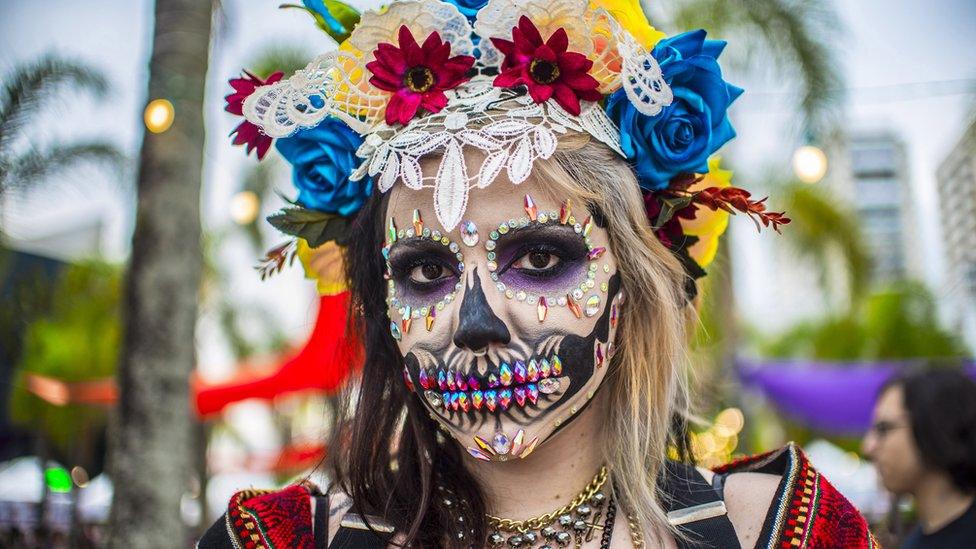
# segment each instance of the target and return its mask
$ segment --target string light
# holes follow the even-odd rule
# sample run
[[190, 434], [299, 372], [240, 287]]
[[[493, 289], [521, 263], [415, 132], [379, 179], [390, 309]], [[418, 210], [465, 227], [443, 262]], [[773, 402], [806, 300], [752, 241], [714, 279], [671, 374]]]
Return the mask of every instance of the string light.
[[807, 145], [797, 149], [793, 156], [792, 165], [795, 174], [798, 179], [805, 183], [813, 184], [821, 181], [827, 172], [828, 162], [826, 154], [820, 149], [816, 147]]
[[156, 99], [148, 103], [144, 112], [144, 121], [148, 130], [153, 133], [162, 133], [169, 129], [174, 120], [175, 111], [172, 103], [165, 99]]

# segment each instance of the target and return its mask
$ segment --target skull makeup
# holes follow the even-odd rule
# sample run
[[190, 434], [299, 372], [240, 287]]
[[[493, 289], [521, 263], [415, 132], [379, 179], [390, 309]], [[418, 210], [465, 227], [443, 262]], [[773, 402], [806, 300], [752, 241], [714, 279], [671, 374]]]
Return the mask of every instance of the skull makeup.
[[387, 263], [390, 328], [405, 362], [404, 379], [431, 414], [475, 458], [487, 461], [526, 457], [587, 406], [605, 377], [623, 297], [608, 234], [584, 205], [557, 196], [534, 177], [520, 185], [498, 184], [471, 191], [466, 217], [455, 230], [446, 233], [435, 217], [432, 189], [411, 190], [405, 186], [394, 187], [385, 218], [386, 240], [383, 250]]

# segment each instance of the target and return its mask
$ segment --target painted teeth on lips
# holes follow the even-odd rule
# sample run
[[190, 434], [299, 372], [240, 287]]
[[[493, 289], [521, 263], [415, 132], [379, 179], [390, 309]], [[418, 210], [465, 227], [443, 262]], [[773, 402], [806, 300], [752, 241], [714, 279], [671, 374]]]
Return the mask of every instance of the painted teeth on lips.
[[512, 407], [524, 407], [537, 404], [540, 395], [554, 394], [560, 388], [557, 379], [562, 375], [563, 365], [559, 356], [554, 354], [549, 357], [533, 358], [528, 361], [503, 362], [496, 368], [488, 371], [484, 376], [463, 373], [453, 369], [421, 369], [418, 378], [423, 391], [435, 397], [427, 399], [437, 406], [442, 406], [447, 411], [504, 411]]

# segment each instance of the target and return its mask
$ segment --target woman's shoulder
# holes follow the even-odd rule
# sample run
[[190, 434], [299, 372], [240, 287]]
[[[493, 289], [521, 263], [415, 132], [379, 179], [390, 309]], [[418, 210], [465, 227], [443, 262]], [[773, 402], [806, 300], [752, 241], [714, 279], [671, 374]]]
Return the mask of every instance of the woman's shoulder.
[[864, 518], [850, 502], [820, 473], [815, 469], [797, 445], [790, 443], [783, 448], [762, 454], [742, 458], [714, 469], [715, 474], [725, 476], [725, 497], [733, 520], [733, 508], [745, 508], [758, 498], [769, 502], [768, 509], [763, 520], [754, 522], [763, 525], [758, 535], [759, 545], [767, 547], [819, 547], [873, 548], [878, 546]]
[[246, 547], [253, 548], [287, 547], [292, 548], [310, 548], [314, 546], [314, 539], [312, 523], [313, 511], [313, 499], [322, 493], [313, 483], [305, 482], [277, 490], [266, 490], [250, 489], [237, 492], [229, 500], [226, 513], [208, 529], [197, 544], [198, 549], [216, 549]]

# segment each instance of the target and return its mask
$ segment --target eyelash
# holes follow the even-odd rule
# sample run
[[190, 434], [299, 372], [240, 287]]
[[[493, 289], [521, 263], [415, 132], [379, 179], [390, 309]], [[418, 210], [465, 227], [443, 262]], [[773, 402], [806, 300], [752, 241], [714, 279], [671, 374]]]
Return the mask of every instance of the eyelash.
[[[499, 277], [510, 269], [515, 269], [519, 274], [533, 278], [544, 279], [558, 276], [566, 267], [567, 262], [572, 259], [567, 259], [568, 254], [559, 247], [546, 244], [529, 244], [524, 246], [514, 255], [514, 259], [503, 269], [499, 271]], [[542, 269], [521, 268], [517, 266], [523, 258], [532, 253], [541, 253], [539, 252], [555, 256], [559, 261], [554, 265], [550, 267]]]
[[[417, 257], [419, 258], [410, 259], [392, 266], [393, 275], [397, 280], [399, 284], [405, 284], [412, 290], [419, 292], [431, 291], [443, 285], [446, 278], [455, 277], [459, 276], [458, 272], [454, 267], [441, 260], [424, 257]], [[424, 282], [420, 282], [413, 279], [410, 275], [415, 268], [424, 266], [426, 265], [435, 265], [440, 267], [445, 270], [445, 275], [437, 279]]]

